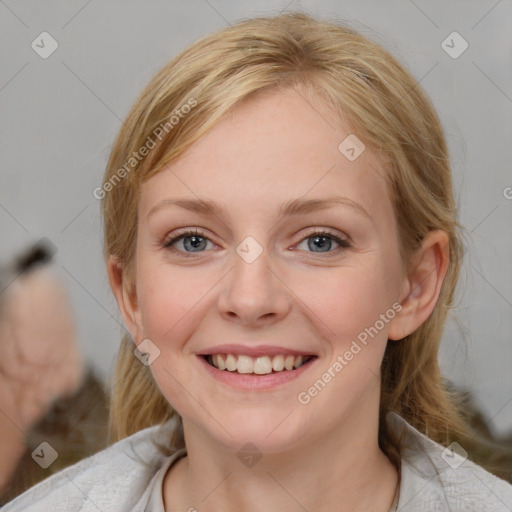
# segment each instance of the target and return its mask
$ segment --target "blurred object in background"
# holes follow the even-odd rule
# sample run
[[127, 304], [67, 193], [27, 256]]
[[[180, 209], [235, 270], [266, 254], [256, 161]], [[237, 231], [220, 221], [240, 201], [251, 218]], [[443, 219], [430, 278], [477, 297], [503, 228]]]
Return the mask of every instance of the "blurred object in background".
[[[507, 435], [497, 437], [493, 434], [489, 426], [492, 422], [492, 418], [486, 418], [477, 405], [470, 391], [465, 390], [463, 393], [464, 397], [461, 406], [467, 422], [475, 433], [474, 438], [480, 440], [473, 445], [463, 447], [469, 454], [469, 458], [495, 475], [511, 483], [512, 483], [512, 426]], [[455, 391], [458, 392], [462, 391], [449, 382], [448, 387], [451, 392]]]
[[37, 422], [47, 411], [51, 403], [58, 397], [73, 394], [81, 384], [84, 374], [84, 365], [77, 341], [75, 323], [67, 295], [64, 287], [53, 273], [48, 263], [51, 256], [44, 246], [40, 245], [33, 248], [16, 262], [15, 268], [17, 272], [1, 295], [0, 310], [0, 393], [1, 404], [8, 407], [10, 418], [22, 431]]
[[[61, 468], [91, 453], [92, 446], [102, 449], [101, 435], [94, 431], [94, 440], [87, 440], [80, 434], [81, 422], [97, 407], [98, 428], [106, 428], [105, 413], [98, 412], [104, 407], [105, 394], [97, 380], [87, 369], [78, 345], [75, 324], [70, 304], [64, 287], [49, 265], [54, 252], [53, 244], [43, 240], [17, 259], [13, 264], [2, 269], [0, 278], [0, 493], [4, 500], [8, 494], [21, 492], [24, 488], [49, 475], [54, 469], [43, 469], [31, 458], [31, 453], [40, 443], [30, 449], [38, 434], [47, 442], [54, 441], [58, 456], [52, 467]], [[28, 457], [30, 464], [20, 463]]]
[[[0, 499], [0, 505], [10, 501], [30, 487], [59, 471], [107, 447], [108, 443], [108, 410], [107, 399], [104, 383], [89, 369], [80, 389], [72, 397], [58, 399], [49, 411], [30, 431], [25, 440], [26, 448], [11, 476], [10, 482], [5, 486], [4, 491]], [[31, 453], [43, 442], [47, 442], [58, 454], [58, 458], [46, 469], [39, 466], [33, 459]]]

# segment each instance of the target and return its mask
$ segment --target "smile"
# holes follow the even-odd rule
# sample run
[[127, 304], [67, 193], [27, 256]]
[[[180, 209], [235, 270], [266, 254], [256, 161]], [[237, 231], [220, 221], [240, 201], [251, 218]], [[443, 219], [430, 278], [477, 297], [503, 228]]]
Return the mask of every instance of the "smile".
[[292, 371], [298, 369], [317, 356], [307, 356], [287, 354], [268, 355], [253, 357], [247, 355], [221, 354], [210, 354], [204, 356], [209, 365], [220, 370], [242, 374], [250, 374], [263, 375], [281, 372]]

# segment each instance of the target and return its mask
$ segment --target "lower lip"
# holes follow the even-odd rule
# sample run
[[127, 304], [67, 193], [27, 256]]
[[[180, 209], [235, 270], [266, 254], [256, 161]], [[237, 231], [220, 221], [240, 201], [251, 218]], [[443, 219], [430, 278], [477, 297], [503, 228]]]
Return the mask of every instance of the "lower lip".
[[237, 388], [249, 390], [262, 390], [271, 389], [291, 381], [297, 378], [309, 369], [317, 358], [313, 358], [297, 369], [293, 370], [285, 370], [278, 372], [263, 375], [249, 374], [240, 374], [236, 372], [232, 372], [225, 370], [220, 370], [210, 365], [203, 356], [198, 356], [206, 370], [212, 377], [220, 381]]

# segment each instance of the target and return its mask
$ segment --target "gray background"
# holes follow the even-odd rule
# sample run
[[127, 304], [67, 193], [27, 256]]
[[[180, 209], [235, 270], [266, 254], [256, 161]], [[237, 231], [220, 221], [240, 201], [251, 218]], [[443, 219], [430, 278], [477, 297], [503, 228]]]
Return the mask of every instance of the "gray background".
[[[103, 378], [112, 370], [121, 331], [119, 313], [108, 286], [102, 258], [99, 204], [91, 192], [100, 185], [111, 143], [138, 92], [165, 62], [200, 36], [245, 17], [301, 8], [320, 17], [352, 20], [352, 25], [387, 47], [406, 64], [430, 96], [441, 117], [450, 148], [460, 219], [467, 230], [467, 257], [461, 277], [456, 312], [445, 333], [441, 357], [445, 376], [471, 389], [496, 434], [512, 429], [512, 237], [511, 224], [512, 202], [505, 193], [512, 184], [512, 69], [512, 1], [369, 1], [237, 2], [233, 0], [151, 1], [28, 1], [0, 0], [0, 101], [2, 117], [0, 128], [0, 262], [5, 263], [31, 243], [47, 236], [58, 248], [55, 265], [69, 292], [78, 323], [80, 342], [86, 357]], [[48, 59], [42, 59], [31, 47], [31, 42], [45, 30], [58, 41], [59, 47]], [[469, 43], [469, 48], [457, 59], [450, 58], [440, 43], [455, 30]]]

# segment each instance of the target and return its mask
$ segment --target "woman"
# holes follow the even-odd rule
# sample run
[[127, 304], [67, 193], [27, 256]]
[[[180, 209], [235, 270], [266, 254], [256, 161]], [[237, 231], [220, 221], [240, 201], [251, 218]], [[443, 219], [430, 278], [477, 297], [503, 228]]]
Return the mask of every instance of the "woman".
[[7, 506], [5, 510], [199, 511], [262, 510], [358, 511], [511, 510], [512, 486], [469, 461], [471, 436], [455, 396], [447, 393], [436, 358], [444, 323], [451, 306], [462, 257], [446, 144], [438, 117], [419, 85], [387, 51], [348, 28], [297, 13], [244, 21], [200, 40], [164, 67], [150, 82], [133, 107], [113, 147], [102, 187], [94, 192], [102, 201], [105, 230], [105, 254], [110, 283], [127, 327], [118, 358], [112, 399], [111, 427], [116, 444], [40, 484]]

